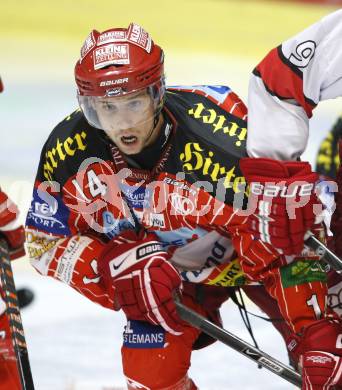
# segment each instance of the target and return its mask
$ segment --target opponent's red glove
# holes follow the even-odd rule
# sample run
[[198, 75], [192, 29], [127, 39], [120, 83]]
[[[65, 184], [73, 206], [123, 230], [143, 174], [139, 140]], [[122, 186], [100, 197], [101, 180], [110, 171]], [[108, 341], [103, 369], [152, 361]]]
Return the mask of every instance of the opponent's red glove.
[[338, 319], [324, 319], [316, 322], [305, 328], [301, 336], [294, 335], [289, 338], [287, 343], [289, 351], [299, 359], [299, 363], [302, 368], [302, 377], [303, 379], [302, 390], [321, 390], [339, 389], [342, 384], [342, 322]]
[[23, 226], [18, 223], [17, 217], [19, 212], [16, 206], [8, 197], [5, 193], [0, 190], [0, 237], [5, 238], [9, 246], [10, 256], [12, 260], [22, 256], [25, 254], [24, 246], [25, 238], [25, 234]]
[[179, 273], [168, 260], [168, 254], [163, 249], [156, 236], [151, 233], [147, 234], [143, 233], [138, 236], [132, 231], [127, 231], [111, 241], [104, 249], [98, 261], [98, 268], [106, 283], [110, 286], [114, 286], [116, 303], [122, 308], [128, 319], [147, 321], [156, 325], [161, 325], [166, 331], [178, 335], [182, 333], [182, 322], [177, 313], [173, 295], [181, 285], [181, 279]]
[[306, 162], [288, 161], [279, 161], [266, 158], [244, 158], [239, 161], [242, 172], [250, 186], [250, 193], [249, 208], [251, 212], [248, 223], [253, 235], [263, 241], [272, 244], [275, 248], [280, 249], [287, 255], [294, 255], [300, 253], [303, 248], [305, 234], [315, 222], [314, 204], [319, 204], [315, 191], [314, 185], [318, 177], [316, 173], [312, 172], [310, 164]]

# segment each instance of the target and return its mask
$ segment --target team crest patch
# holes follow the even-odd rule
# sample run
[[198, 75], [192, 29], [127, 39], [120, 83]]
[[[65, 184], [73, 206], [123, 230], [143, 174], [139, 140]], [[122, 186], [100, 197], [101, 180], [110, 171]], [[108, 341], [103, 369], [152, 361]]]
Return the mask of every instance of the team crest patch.
[[125, 330], [123, 334], [123, 345], [128, 348], [163, 348], [165, 341], [165, 330], [160, 326], [150, 324], [146, 322], [133, 320], [129, 320], [125, 326]]

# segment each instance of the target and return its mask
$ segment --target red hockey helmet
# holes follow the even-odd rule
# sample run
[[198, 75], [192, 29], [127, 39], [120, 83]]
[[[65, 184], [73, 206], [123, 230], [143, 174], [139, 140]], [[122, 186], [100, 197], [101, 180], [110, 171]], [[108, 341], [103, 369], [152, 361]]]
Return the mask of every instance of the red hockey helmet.
[[106, 131], [96, 108], [97, 101], [102, 98], [120, 97], [147, 89], [152, 99], [154, 107], [154, 115], [158, 114], [162, 106], [165, 91], [164, 74], [164, 57], [162, 49], [152, 41], [150, 35], [137, 24], [131, 23], [127, 29], [123, 28], [110, 29], [100, 33], [94, 29], [86, 39], [81, 49], [81, 56], [75, 67], [75, 77], [78, 90], [78, 98], [80, 106], [86, 118], [90, 124]]

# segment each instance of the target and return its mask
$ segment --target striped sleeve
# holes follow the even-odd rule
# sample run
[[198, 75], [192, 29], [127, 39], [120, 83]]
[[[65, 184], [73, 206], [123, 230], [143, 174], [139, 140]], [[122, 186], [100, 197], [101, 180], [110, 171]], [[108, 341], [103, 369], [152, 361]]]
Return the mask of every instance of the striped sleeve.
[[248, 118], [248, 135], [247, 146], [248, 154], [252, 157], [268, 157], [281, 160], [293, 160], [298, 158], [303, 152], [307, 144], [309, 132], [309, 121], [313, 110], [320, 101], [335, 98], [342, 95], [342, 9], [329, 15], [300, 33], [273, 49], [257, 66], [254, 70], [250, 80], [248, 102], [249, 113]]

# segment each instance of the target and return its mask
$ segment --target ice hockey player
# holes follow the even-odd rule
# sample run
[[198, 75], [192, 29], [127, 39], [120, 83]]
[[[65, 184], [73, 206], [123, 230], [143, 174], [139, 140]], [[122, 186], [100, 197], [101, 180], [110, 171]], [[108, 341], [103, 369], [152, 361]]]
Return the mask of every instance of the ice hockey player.
[[[302, 196], [295, 210], [300, 230], [296, 237], [288, 233], [287, 251], [278, 250], [278, 242], [268, 243], [254, 238], [247, 223], [250, 214], [241, 210], [245, 195], [245, 179], [239, 167], [242, 158], [245, 171], [249, 169], [249, 160], [246, 156], [246, 108], [236, 94], [224, 86], [185, 86], [165, 88], [163, 51], [139, 25], [133, 23], [127, 28], [114, 28], [100, 33], [94, 29], [86, 39], [75, 67], [75, 74], [80, 108], [59, 123], [49, 136], [43, 148], [34, 187], [32, 204], [27, 216], [27, 242], [32, 264], [41, 273], [66, 283], [91, 300], [109, 309], [123, 310], [128, 320], [124, 335], [122, 354], [123, 369], [128, 388], [188, 390], [198, 388], [188, 375], [192, 350], [204, 345], [200, 332], [182, 321], [177, 314], [174, 301], [176, 295], [188, 306], [213, 320], [217, 320], [217, 310], [227, 296], [227, 286], [261, 281], [269, 294], [278, 301], [280, 311], [295, 335], [306, 329], [301, 339], [297, 334], [292, 345], [298, 341], [303, 355], [317, 349], [312, 336], [318, 328], [325, 336], [324, 346], [329, 353], [322, 358], [340, 359], [331, 345], [341, 325], [326, 319], [326, 275], [314, 254], [296, 256], [302, 249], [304, 232], [314, 225], [313, 205], [316, 201], [312, 189], [317, 177], [306, 163], [268, 163], [273, 172], [289, 172], [282, 178], [286, 186], [299, 179], [310, 188], [298, 186]], [[279, 199], [279, 208], [284, 209], [284, 201]], [[311, 380], [310, 373], [305, 372], [305, 380]]]
[[[340, 116], [337, 120], [320, 145], [316, 160], [316, 172], [320, 174], [324, 178], [329, 178], [333, 180], [337, 180], [338, 188], [342, 188], [342, 172], [338, 173], [342, 159], [339, 154], [342, 154], [342, 117]], [[332, 219], [332, 224], [331, 228], [334, 233], [334, 237], [329, 242], [331, 249], [340, 257], [342, 257], [342, 191], [335, 192], [336, 209]], [[341, 310], [342, 308], [342, 300], [341, 302]]]
[[[10, 332], [9, 323], [6, 313], [6, 304], [3, 298], [4, 293], [1, 288], [1, 280], [0, 282], [0, 390], [21, 390], [21, 386], [18, 374], [17, 366]], [[9, 248], [11, 260], [17, 259], [25, 254], [24, 244], [25, 238], [25, 234], [24, 227], [18, 221], [19, 212], [17, 207], [0, 188], [0, 238], [5, 239]], [[26, 306], [33, 300], [33, 293], [30, 289], [24, 288], [20, 288], [17, 292], [20, 309]], [[0, 77], [0, 92], [3, 92], [3, 84]]]
[[342, 115], [336, 121], [333, 126], [328, 133], [321, 143], [319, 149], [316, 159], [316, 172], [328, 178], [336, 179], [337, 173], [340, 166], [339, 149], [339, 142], [342, 137]]
[[[8, 318], [6, 314], [6, 304], [3, 298], [3, 292], [1, 288], [1, 280], [0, 283], [0, 390], [6, 390], [10, 389], [17, 390], [21, 390], [21, 386], [18, 374], [17, 364], [12, 342]], [[14, 204], [9, 199], [5, 193], [0, 190], [0, 237], [6, 240], [10, 249], [11, 259], [14, 259], [24, 255], [24, 244], [25, 236], [23, 226], [18, 223], [18, 210]]]
[[[309, 131], [309, 120], [313, 110], [320, 101], [342, 96], [342, 53], [341, 49], [342, 33], [342, 10], [329, 15], [307, 29], [273, 49], [256, 67], [250, 81], [248, 103], [249, 112], [247, 150], [250, 160], [243, 171], [252, 188], [255, 182], [280, 182], [291, 183], [296, 180], [300, 181], [305, 180], [302, 173], [310, 171], [307, 163], [298, 161], [307, 144]], [[315, 310], [318, 321], [304, 324], [304, 328], [296, 327], [294, 336], [289, 338], [288, 346], [291, 351], [301, 357], [303, 369], [303, 389], [331, 389], [342, 385], [341, 373], [342, 353], [341, 335], [342, 331], [341, 323], [326, 316], [324, 306], [317, 305], [316, 295], [312, 294], [306, 303]], [[293, 218], [280, 210], [276, 211], [274, 207], [280, 202], [281, 194], [273, 197], [273, 206], [269, 207], [260, 199], [259, 212], [249, 219], [249, 226], [252, 232], [264, 242], [268, 243], [290, 255], [296, 254], [296, 250], [289, 251], [289, 248], [302, 247], [305, 234], [309, 227], [305, 223], [306, 205]]]

